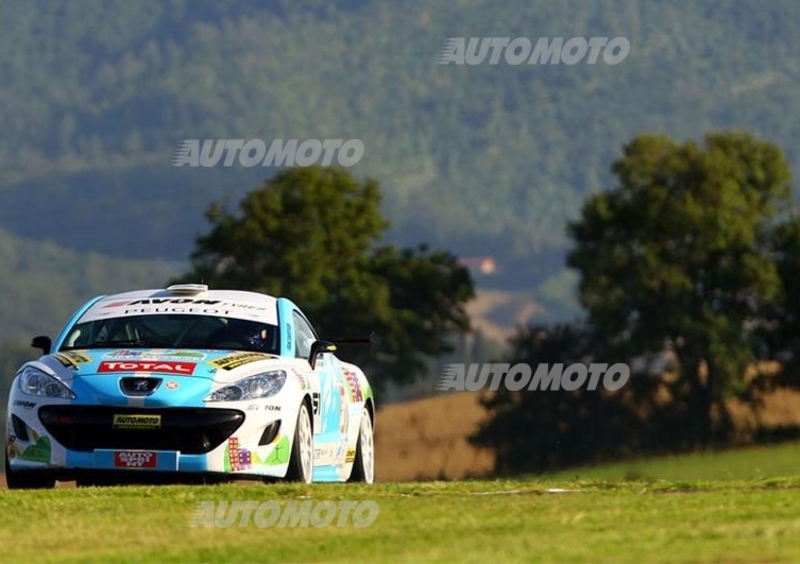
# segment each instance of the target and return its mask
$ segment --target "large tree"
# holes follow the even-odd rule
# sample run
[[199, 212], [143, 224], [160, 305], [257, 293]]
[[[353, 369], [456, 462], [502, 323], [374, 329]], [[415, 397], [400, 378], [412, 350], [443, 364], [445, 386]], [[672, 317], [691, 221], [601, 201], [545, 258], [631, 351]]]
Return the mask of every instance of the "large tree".
[[583, 207], [582, 216], [568, 227], [576, 246], [568, 257], [568, 265], [580, 271], [579, 300], [588, 311], [590, 324], [629, 358], [671, 350], [678, 362], [678, 376], [668, 388], [675, 410], [685, 410], [685, 432], [694, 445], [706, 445], [725, 436], [730, 424], [725, 398], [746, 391], [745, 369], [753, 356], [752, 329], [780, 296], [781, 283], [770, 249], [770, 234], [780, 211], [790, 205], [790, 169], [780, 148], [744, 133], [732, 132], [707, 134], [704, 146], [691, 141], [681, 144], [662, 136], [642, 135], [631, 142], [611, 168], [620, 184], [611, 191], [590, 196]]
[[352, 347], [343, 349], [344, 358], [367, 365], [378, 387], [390, 380], [398, 383], [411, 382], [425, 372], [424, 356], [434, 356], [451, 350], [452, 334], [470, 329], [464, 306], [475, 294], [469, 271], [459, 265], [455, 256], [442, 250], [430, 250], [423, 245], [408, 250], [381, 243], [388, 222], [380, 214], [380, 192], [378, 183], [371, 179], [360, 181], [341, 168], [314, 167], [285, 169], [243, 198], [237, 214], [216, 203], [205, 214], [212, 228], [197, 239], [190, 270], [177, 281], [201, 281], [217, 288], [250, 290], [289, 297], [302, 308], [325, 336], [378, 335], [378, 351]]
[[[501, 386], [496, 393], [488, 393], [479, 400], [490, 416], [469, 439], [472, 444], [495, 450], [494, 472], [499, 475], [549, 471], [601, 461], [638, 452], [648, 437], [639, 411], [631, 408], [631, 386], [624, 387], [622, 392], [609, 392], [600, 384], [595, 391], [582, 387], [575, 390], [525, 390], [510, 392]], [[558, 324], [553, 326], [531, 326], [520, 328], [510, 340], [510, 352], [504, 361], [510, 364], [525, 363], [535, 370], [540, 364], [569, 366], [573, 363], [589, 364], [606, 360], [602, 343], [589, 327], [577, 324]]]

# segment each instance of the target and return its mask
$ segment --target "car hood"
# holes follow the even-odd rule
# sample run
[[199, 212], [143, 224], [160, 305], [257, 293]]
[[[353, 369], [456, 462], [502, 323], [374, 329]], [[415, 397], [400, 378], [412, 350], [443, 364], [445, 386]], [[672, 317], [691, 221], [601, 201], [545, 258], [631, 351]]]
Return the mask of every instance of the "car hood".
[[59, 352], [42, 357], [41, 361], [67, 380], [83, 376], [145, 375], [152, 374], [156, 375], [189, 376], [220, 381], [225, 381], [237, 378], [263, 366], [271, 368], [280, 357], [272, 354], [230, 350], [168, 349], [96, 349], [90, 349]]

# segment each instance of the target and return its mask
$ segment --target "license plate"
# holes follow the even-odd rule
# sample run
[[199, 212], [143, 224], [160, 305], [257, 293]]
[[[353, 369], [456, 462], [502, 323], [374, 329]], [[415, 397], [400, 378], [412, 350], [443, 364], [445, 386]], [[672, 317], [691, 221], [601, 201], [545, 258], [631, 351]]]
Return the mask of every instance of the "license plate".
[[178, 452], [137, 449], [120, 450], [108, 449], [96, 449], [94, 453], [94, 467], [100, 469], [137, 470], [147, 470], [178, 471]]

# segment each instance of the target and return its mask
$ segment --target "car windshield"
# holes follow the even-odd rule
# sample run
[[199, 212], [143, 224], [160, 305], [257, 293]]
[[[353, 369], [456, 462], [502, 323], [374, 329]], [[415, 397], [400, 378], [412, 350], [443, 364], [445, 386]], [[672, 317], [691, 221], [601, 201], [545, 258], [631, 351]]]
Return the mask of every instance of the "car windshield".
[[99, 348], [122, 346], [129, 348], [161, 348], [216, 349], [254, 351], [279, 354], [278, 327], [255, 321], [223, 317], [180, 314], [156, 314], [99, 319], [76, 324], [69, 332], [60, 350]]

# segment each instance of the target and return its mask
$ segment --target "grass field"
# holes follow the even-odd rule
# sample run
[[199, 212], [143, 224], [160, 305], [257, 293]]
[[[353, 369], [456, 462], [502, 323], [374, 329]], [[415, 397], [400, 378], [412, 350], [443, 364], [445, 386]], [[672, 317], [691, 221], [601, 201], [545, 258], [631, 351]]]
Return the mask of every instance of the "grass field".
[[[64, 488], [43, 492], [0, 491], [0, 562], [282, 562], [315, 561], [375, 562], [787, 562], [800, 560], [800, 482], [799, 478], [717, 482], [462, 481], [383, 484], [373, 486], [333, 485], [238, 485], [183, 487]], [[318, 500], [360, 499], [378, 502], [379, 516], [370, 527], [279, 528], [271, 527], [189, 528], [188, 523], [199, 501], [246, 500], [287, 502], [309, 496]], [[550, 494], [549, 488], [563, 488], [570, 491]]]
[[702, 454], [679, 455], [637, 460], [594, 467], [584, 467], [547, 475], [547, 479], [634, 480], [744, 480], [794, 476], [800, 476], [800, 443], [791, 442], [774, 445], [756, 446]]
[[[471, 452], [454, 420], [464, 422], [463, 413], [477, 414], [473, 397], [458, 394], [404, 406], [387, 406], [380, 431], [378, 476], [382, 482], [373, 486], [336, 485], [240, 484], [183, 487], [59, 488], [49, 491], [0, 491], [0, 562], [367, 562], [800, 562], [800, 442], [635, 461], [518, 480], [437, 481], [393, 483], [389, 475], [432, 475], [438, 468], [451, 474], [490, 466], [491, 458]], [[368, 527], [277, 527], [259, 528], [256, 523], [226, 528], [189, 527], [189, 521], [202, 501], [277, 501], [282, 504], [307, 500], [374, 500], [380, 509], [376, 521]], [[406, 428], [408, 437], [397, 434]]]

